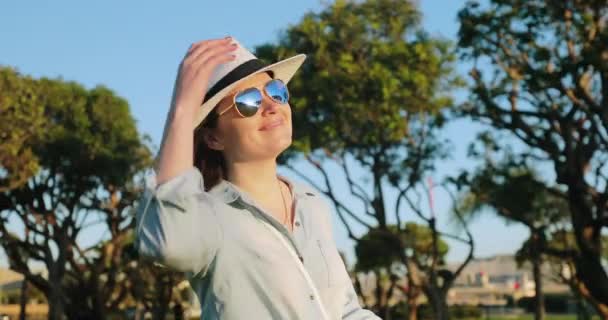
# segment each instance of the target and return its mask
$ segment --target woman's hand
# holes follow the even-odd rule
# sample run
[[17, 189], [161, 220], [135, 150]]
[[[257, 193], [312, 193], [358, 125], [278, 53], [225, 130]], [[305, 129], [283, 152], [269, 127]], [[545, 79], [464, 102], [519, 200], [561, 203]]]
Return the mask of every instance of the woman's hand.
[[192, 44], [189, 49], [184, 58], [180, 64], [173, 92], [172, 104], [173, 108], [179, 109], [183, 108], [188, 112], [193, 112], [202, 104], [211, 74], [219, 64], [233, 60], [235, 56], [230, 53], [236, 49], [237, 44], [232, 43], [230, 36], [222, 39], [205, 40]]

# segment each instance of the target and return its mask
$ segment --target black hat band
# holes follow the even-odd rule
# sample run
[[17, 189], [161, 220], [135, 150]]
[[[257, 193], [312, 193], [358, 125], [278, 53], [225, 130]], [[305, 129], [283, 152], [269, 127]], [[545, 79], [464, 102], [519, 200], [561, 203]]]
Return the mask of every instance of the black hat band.
[[253, 59], [245, 62], [240, 65], [231, 71], [219, 80], [206, 94], [203, 103], [209, 100], [215, 95], [219, 92], [233, 83], [261, 69], [267, 66], [261, 60], [257, 59]]

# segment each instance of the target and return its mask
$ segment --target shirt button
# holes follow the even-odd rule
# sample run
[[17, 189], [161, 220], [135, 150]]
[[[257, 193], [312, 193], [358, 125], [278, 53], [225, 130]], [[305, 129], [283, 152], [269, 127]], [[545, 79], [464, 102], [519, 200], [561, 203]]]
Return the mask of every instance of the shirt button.
[[310, 300], [314, 300], [314, 296], [312, 293], [310, 296]]
[[295, 224], [298, 228], [300, 226], [300, 222], [298, 221], [296, 221]]
[[302, 256], [299, 256], [299, 259], [302, 261], [300, 262], [304, 262], [304, 261]]

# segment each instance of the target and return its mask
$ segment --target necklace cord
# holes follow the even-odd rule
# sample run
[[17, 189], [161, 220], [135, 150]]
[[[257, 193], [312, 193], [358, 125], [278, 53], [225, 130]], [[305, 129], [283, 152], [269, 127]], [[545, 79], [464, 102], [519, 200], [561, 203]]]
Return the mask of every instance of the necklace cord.
[[[290, 219], [286, 204], [285, 197], [284, 197], [281, 185], [280, 179], [277, 179], [277, 181], [279, 185], [279, 189], [281, 194], [284, 211], [285, 214], [283, 220], [283, 222], [284, 224], [286, 219], [289, 225], [290, 220]], [[288, 229], [291, 227], [288, 225]]]

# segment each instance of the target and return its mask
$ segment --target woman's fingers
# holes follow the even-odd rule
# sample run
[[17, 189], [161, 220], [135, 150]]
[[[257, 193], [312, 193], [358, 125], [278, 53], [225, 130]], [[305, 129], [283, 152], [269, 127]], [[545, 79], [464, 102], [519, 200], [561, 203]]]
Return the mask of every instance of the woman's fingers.
[[196, 60], [202, 55], [209, 51], [219, 47], [228, 47], [231, 43], [231, 39], [216, 39], [214, 40], [208, 40], [193, 44], [189, 50], [184, 60], [186, 62]]
[[212, 67], [222, 63], [225, 63], [234, 59], [235, 59], [235, 55], [227, 54], [223, 52], [222, 52], [210, 57], [202, 63], [206, 66], [210, 66]]
[[229, 43], [231, 39], [231, 37], [224, 37], [226, 38], [216, 39], [212, 39], [204, 40], [191, 44], [187, 52], [187, 55], [194, 51], [198, 48], [202, 46], [210, 45], [214, 44]]
[[[211, 68], [216, 66], [219, 62], [217, 57], [226, 57], [231, 58], [225, 61], [229, 61], [233, 58], [230, 53], [237, 48], [236, 44], [231, 44], [227, 46], [219, 46], [211, 48], [200, 54], [196, 59], [192, 61], [192, 66], [196, 68], [209, 67]], [[223, 61], [225, 59], [218, 59]]]

